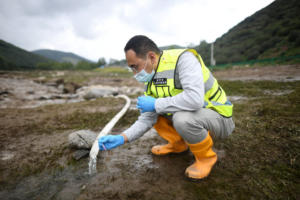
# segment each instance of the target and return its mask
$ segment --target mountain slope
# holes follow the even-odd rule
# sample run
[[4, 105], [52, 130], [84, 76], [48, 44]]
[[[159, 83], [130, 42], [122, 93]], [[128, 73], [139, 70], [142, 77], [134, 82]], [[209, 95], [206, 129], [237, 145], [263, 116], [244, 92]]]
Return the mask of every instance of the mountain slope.
[[[37, 63], [44, 62], [53, 62], [54, 60], [38, 55], [32, 53], [20, 48], [13, 45], [2, 40], [0, 40], [0, 50], [1, 62], [0, 69], [7, 69], [9, 65], [14, 68], [34, 69]], [[4, 67], [4, 63], [6, 63], [5, 66], [7, 67]]]
[[[300, 0], [276, 0], [266, 7], [258, 11], [235, 26], [219, 38], [214, 43], [214, 57], [217, 64], [243, 61], [268, 58], [295, 55], [300, 55]], [[211, 44], [202, 41], [195, 49], [200, 53], [206, 65], [210, 65], [210, 54]]]
[[79, 61], [84, 60], [89, 62], [93, 62], [89, 60], [79, 56], [73, 53], [59, 51], [55, 50], [42, 49], [40, 50], [36, 50], [31, 52], [48, 58], [55, 60], [59, 62], [70, 62], [74, 64], [75, 66]]
[[160, 50], [164, 50], [175, 49], [183, 49], [187, 47], [183, 47], [178, 45], [170, 45], [168, 46], [159, 47]]

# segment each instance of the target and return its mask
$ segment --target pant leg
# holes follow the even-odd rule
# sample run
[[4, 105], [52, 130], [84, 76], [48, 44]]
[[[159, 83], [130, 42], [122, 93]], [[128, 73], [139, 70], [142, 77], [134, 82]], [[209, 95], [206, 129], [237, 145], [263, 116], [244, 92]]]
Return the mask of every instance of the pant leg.
[[223, 139], [227, 137], [231, 134], [235, 127], [235, 125], [232, 118], [225, 118], [223, 117], [215, 111], [210, 109], [202, 108], [194, 112], [184, 111], [177, 112], [172, 116], [168, 116], [162, 115], [172, 121], [174, 126], [176, 130], [184, 140], [190, 144], [195, 144], [203, 141], [207, 136], [209, 130], [210, 134], [213, 140]]

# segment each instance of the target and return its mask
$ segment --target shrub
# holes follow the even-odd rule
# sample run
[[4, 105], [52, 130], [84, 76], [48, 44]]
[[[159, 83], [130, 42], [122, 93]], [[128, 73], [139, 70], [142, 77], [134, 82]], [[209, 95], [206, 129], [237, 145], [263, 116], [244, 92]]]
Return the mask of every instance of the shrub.
[[228, 62], [227, 58], [223, 55], [216, 55], [215, 58], [217, 64], [223, 64], [228, 63]]
[[300, 31], [296, 30], [294, 30], [291, 32], [290, 33], [288, 37], [288, 41], [291, 42], [296, 41], [300, 35]]
[[295, 42], [295, 45], [296, 47], [300, 47], [300, 37], [299, 35]]
[[280, 30], [279, 29], [278, 36], [284, 37], [288, 35], [289, 35], [290, 31], [290, 28], [284, 28]]
[[257, 51], [252, 51], [248, 54], [248, 58], [247, 56], [248, 60], [254, 60], [258, 58], [259, 54], [259, 52]]

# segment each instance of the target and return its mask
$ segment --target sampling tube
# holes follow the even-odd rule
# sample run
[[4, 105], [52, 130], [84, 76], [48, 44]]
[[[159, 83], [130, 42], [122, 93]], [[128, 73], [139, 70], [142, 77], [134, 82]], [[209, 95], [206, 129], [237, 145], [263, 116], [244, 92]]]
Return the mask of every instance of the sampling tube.
[[119, 95], [114, 98], [122, 98], [126, 100], [127, 101], [126, 104], [120, 112], [107, 124], [99, 134], [95, 141], [94, 142], [90, 152], [90, 158], [92, 159], [96, 159], [96, 157], [99, 151], [98, 140], [101, 137], [107, 135], [114, 126], [118, 121], [126, 112], [130, 106], [130, 99], [125, 95]]

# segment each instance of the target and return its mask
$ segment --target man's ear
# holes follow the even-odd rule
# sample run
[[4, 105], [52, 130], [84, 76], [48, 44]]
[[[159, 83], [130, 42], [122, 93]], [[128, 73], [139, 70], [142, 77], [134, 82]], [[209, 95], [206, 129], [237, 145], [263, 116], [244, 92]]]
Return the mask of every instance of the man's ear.
[[150, 52], [150, 56], [149, 56], [152, 63], [153, 64], [154, 64], [156, 60], [156, 56], [154, 52]]

